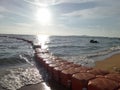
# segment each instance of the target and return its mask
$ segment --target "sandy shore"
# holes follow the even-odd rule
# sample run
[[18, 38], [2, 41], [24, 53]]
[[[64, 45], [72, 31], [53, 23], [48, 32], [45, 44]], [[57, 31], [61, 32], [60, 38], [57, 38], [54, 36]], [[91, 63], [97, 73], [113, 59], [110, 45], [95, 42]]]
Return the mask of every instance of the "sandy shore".
[[106, 59], [101, 61], [97, 61], [96, 64], [95, 68], [98, 68], [108, 70], [114, 72], [116, 71], [120, 73], [120, 54], [116, 54]]
[[55, 81], [51, 81], [49, 84], [49, 86], [46, 82], [42, 82], [38, 84], [25, 86], [17, 90], [68, 90], [68, 89], [64, 87], [59, 84], [54, 82]]

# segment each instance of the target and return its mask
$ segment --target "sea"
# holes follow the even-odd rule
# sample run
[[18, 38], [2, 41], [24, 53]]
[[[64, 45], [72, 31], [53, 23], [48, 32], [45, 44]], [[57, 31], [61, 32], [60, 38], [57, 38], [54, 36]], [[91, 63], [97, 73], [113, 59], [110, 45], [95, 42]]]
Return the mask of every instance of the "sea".
[[[79, 64], [83, 66], [94, 67], [96, 61], [104, 60], [105, 58], [109, 57], [114, 54], [120, 53], [120, 38], [107, 37], [103, 37], [83, 36], [58, 36], [38, 35], [19, 35], [5, 34], [1, 34], [0, 37], [0, 90], [16, 90], [22, 87], [27, 85], [36, 84], [44, 81], [36, 62], [34, 56], [34, 51], [31, 44], [25, 41], [26, 40], [32, 41], [35, 44], [40, 44], [42, 49], [45, 50], [47, 50], [49, 52], [47, 57], [49, 56], [61, 58], [70, 62], [75, 62], [73, 63]], [[99, 43], [91, 43], [90, 40], [94, 40], [98, 42]]]

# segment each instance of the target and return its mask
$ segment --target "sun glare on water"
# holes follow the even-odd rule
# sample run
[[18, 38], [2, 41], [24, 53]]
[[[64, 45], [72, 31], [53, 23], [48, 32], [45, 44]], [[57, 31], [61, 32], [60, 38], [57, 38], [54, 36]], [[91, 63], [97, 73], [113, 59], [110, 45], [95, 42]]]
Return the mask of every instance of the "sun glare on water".
[[51, 22], [51, 14], [50, 10], [46, 7], [42, 7], [43, 8], [39, 8], [37, 11], [36, 16], [37, 21], [42, 25], [49, 25]]
[[40, 44], [42, 49], [47, 49], [48, 48], [46, 44], [48, 41], [49, 43], [49, 36], [47, 35], [37, 35], [37, 39], [39, 44]]

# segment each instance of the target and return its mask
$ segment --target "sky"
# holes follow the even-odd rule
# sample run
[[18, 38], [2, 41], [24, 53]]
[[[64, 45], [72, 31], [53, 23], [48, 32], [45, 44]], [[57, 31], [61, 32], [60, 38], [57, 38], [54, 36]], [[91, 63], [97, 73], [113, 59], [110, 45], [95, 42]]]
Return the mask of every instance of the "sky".
[[0, 0], [0, 33], [13, 34], [38, 34], [57, 35], [82, 35], [99, 36], [116, 37], [120, 37], [120, 0]]

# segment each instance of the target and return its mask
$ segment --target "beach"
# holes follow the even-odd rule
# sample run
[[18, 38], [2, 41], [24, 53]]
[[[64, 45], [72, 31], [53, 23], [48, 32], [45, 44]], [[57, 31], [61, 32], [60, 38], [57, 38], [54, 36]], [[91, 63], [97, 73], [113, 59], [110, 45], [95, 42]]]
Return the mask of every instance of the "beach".
[[[50, 79], [47, 72], [43, 72], [44, 68], [43, 67], [39, 65], [41, 61], [40, 62], [36, 62], [36, 60], [43, 60], [39, 58], [41, 58], [48, 59], [58, 57], [62, 59], [60, 60], [65, 60], [69, 62], [73, 62], [76, 64], [83, 65], [81, 66], [91, 67], [105, 69], [111, 71], [119, 71], [120, 66], [119, 62], [120, 54], [114, 55], [106, 59], [105, 58], [110, 54], [119, 52], [120, 48], [120, 40], [116, 38], [110, 39], [112, 38], [99, 37], [95, 37], [69, 36], [51, 36], [47, 37], [39, 36], [30, 36], [24, 35], [26, 36], [16, 35], [9, 35], [5, 37], [1, 36], [0, 39], [0, 50], [1, 48], [0, 55], [0, 71], [4, 71], [0, 75], [0, 86], [1, 84], [0, 90], [4, 89], [3, 88], [11, 90], [67, 90], [67, 89], [58, 83], [54, 82], [53, 80], [49, 80], [49, 83], [47, 82], [48, 80], [46, 79]], [[38, 49], [38, 54], [38, 59], [35, 59], [35, 55], [34, 55], [37, 50], [35, 50], [35, 48], [32, 48], [34, 44], [35, 46], [39, 43], [41, 44], [41, 48], [41, 49]], [[100, 43], [95, 44], [88, 42], [92, 39], [99, 41]], [[49, 53], [44, 52], [44, 50], [48, 50], [50, 52]], [[96, 66], [94, 67], [94, 66], [96, 62]], [[40, 48], [40, 47], [36, 47], [36, 48]], [[42, 48], [42, 52], [40, 51]], [[100, 60], [99, 62], [97, 61]]]
[[116, 71], [120, 73], [120, 53], [118, 54], [112, 55], [112, 56], [100, 61], [97, 61], [96, 64], [95, 68], [98, 68], [107, 70], [112, 72], [116, 72]]
[[[116, 54], [109, 57], [103, 60], [99, 61], [96, 62], [96, 64], [95, 68], [97, 68], [107, 70], [111, 72], [116, 72], [116, 71], [120, 73], [120, 53], [118, 54]], [[50, 90], [55, 90], [53, 89], [58, 90], [62, 90], [60, 89], [64, 90], [68, 90], [66, 89], [60, 85], [54, 83], [55, 82], [51, 82], [48, 86], [45, 82], [41, 82], [41, 83], [33, 85], [25, 86], [17, 90], [47, 90], [45, 89]], [[53, 83], [55, 85], [52, 85], [52, 83]]]

